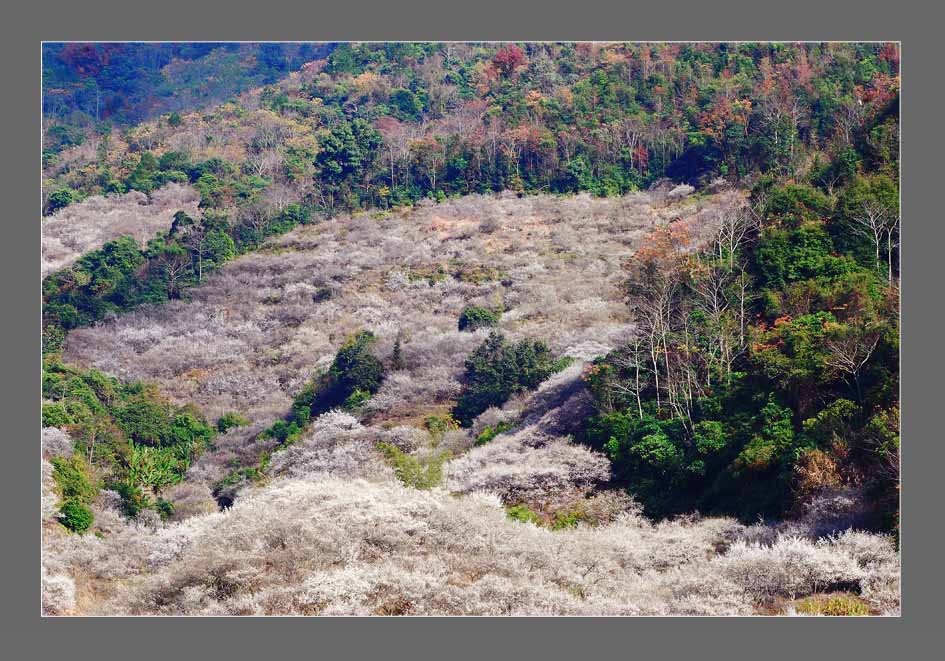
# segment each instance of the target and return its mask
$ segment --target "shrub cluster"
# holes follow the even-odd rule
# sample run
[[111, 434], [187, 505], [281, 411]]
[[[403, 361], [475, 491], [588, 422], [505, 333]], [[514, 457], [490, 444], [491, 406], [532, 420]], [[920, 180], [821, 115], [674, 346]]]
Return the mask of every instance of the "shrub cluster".
[[480, 328], [485, 328], [494, 327], [498, 325], [501, 315], [501, 311], [479, 306], [467, 306], [462, 312], [458, 320], [458, 330], [463, 331], [474, 331]]
[[[86, 371], [64, 365], [56, 355], [44, 358], [42, 415], [44, 427], [56, 427], [66, 429], [74, 441], [75, 453], [71, 459], [53, 457], [57, 478], [66, 500], [76, 500], [77, 504], [88, 505], [98, 492], [99, 479], [90, 477], [99, 474], [103, 485], [118, 492], [128, 515], [134, 515], [143, 509], [156, 506], [149, 494], [159, 495], [162, 490], [180, 482], [194, 459], [209, 446], [216, 431], [192, 405], [178, 407], [165, 400], [154, 387], [138, 383], [123, 383], [94, 369]], [[79, 508], [69, 506], [75, 515]]]
[[68, 458], [59, 456], [52, 458], [54, 480], [62, 500], [59, 510], [59, 521], [72, 532], [81, 533], [85, 532], [91, 527], [94, 517], [89, 506], [98, 494], [98, 487], [87, 463], [82, 455], [74, 455]]
[[[359, 331], [350, 337], [339, 349], [329, 369], [308, 382], [294, 398], [289, 415], [284, 419], [280, 419], [260, 433], [261, 438], [275, 439], [277, 448], [293, 444], [301, 438], [303, 432], [310, 422], [319, 416], [334, 409], [345, 409], [351, 411], [361, 408], [380, 387], [383, 382], [386, 372], [384, 364], [370, 351], [377, 338], [369, 331]], [[264, 475], [270, 460], [270, 451], [264, 451], [258, 458], [256, 465], [237, 467], [216, 484], [214, 490], [215, 494], [243, 479], [256, 480]]]
[[223, 212], [207, 210], [197, 220], [182, 212], [177, 213], [169, 230], [158, 234], [143, 250], [131, 236], [122, 236], [85, 255], [70, 267], [46, 276], [42, 282], [44, 339], [51, 338], [44, 345], [45, 351], [56, 351], [61, 344], [57, 328], [68, 330], [93, 323], [110, 314], [115, 314], [147, 304], [162, 303], [182, 296], [185, 290], [202, 282], [207, 274], [239, 254], [255, 248], [266, 236], [287, 231], [298, 224], [309, 223], [309, 210], [292, 203], [261, 229], [246, 223], [231, 222]]
[[513, 344], [508, 343], [502, 334], [494, 331], [470, 356], [465, 362], [465, 371], [462, 378], [463, 387], [452, 414], [464, 426], [469, 426], [474, 418], [491, 407], [499, 407], [513, 395], [533, 389], [564, 365], [553, 360], [550, 350], [543, 341], [525, 339]]

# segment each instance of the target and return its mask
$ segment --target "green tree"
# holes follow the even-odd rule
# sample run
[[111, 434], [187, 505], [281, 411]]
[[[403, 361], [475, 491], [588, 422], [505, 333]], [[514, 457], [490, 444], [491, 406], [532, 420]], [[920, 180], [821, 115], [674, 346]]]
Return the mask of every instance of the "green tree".
[[50, 194], [47, 200], [46, 209], [46, 215], [51, 214], [58, 210], [67, 206], [76, 200], [75, 195], [71, 189], [57, 189]]
[[128, 188], [146, 193], [150, 193], [158, 186], [159, 182], [158, 178], [160, 171], [159, 162], [151, 152], [145, 152], [141, 156], [137, 165], [126, 181]]
[[465, 371], [462, 379], [463, 387], [457, 402], [453, 409], [453, 415], [464, 426], [469, 426], [474, 418], [490, 407], [502, 405], [513, 395], [535, 388], [555, 371], [556, 367], [549, 349], [543, 342], [526, 339], [514, 344], [508, 344], [500, 333], [494, 331], [470, 356], [465, 362]]

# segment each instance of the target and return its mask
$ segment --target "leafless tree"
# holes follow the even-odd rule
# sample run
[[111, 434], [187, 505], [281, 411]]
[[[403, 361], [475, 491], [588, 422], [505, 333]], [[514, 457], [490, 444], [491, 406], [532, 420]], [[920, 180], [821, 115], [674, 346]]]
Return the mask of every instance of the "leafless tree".
[[857, 214], [852, 217], [854, 232], [864, 237], [870, 241], [874, 249], [874, 257], [877, 268], [881, 263], [881, 252], [884, 242], [886, 247], [888, 267], [888, 283], [893, 281], [893, 252], [898, 243], [898, 237], [899, 215], [887, 205], [875, 200], [868, 200], [863, 202]]
[[880, 331], [861, 325], [857, 325], [837, 332], [827, 339], [825, 344], [827, 351], [826, 364], [837, 373], [842, 374], [849, 383], [854, 386], [858, 402], [862, 402], [861, 384], [860, 380], [862, 371], [875, 350], [880, 338]]
[[737, 253], [749, 239], [758, 226], [758, 219], [742, 198], [732, 194], [719, 209], [720, 220], [715, 240], [716, 250], [720, 261], [727, 263], [728, 269], [732, 272], [736, 266], [735, 262]]
[[630, 380], [619, 378], [612, 380], [610, 386], [613, 392], [622, 397], [629, 396], [633, 398], [637, 405], [639, 419], [643, 419], [642, 402], [642, 393], [649, 384], [649, 375], [653, 373], [647, 366], [647, 353], [643, 337], [635, 331], [625, 346], [613, 356], [613, 363], [623, 371], [632, 375]]
[[[720, 373], [729, 376], [736, 352], [736, 338], [732, 337], [733, 331], [737, 332], [731, 321], [731, 310], [733, 302], [730, 297], [735, 278], [734, 274], [726, 268], [715, 265], [705, 265], [693, 275], [691, 287], [696, 296], [696, 304], [708, 320], [709, 332], [708, 360], [716, 365]], [[711, 385], [712, 369], [707, 369], [706, 374], [706, 385]]]

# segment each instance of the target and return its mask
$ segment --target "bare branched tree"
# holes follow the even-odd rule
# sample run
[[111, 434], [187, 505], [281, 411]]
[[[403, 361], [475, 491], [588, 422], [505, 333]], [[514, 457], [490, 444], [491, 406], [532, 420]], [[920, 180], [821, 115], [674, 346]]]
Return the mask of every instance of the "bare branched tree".
[[643, 419], [642, 402], [642, 393], [649, 385], [650, 377], [653, 373], [647, 362], [647, 352], [642, 334], [635, 332], [621, 351], [617, 352], [613, 358], [614, 364], [624, 372], [632, 376], [629, 380], [619, 378], [614, 380], [609, 384], [614, 394], [620, 397], [630, 397], [636, 402], [639, 418]]
[[888, 272], [888, 281], [892, 283], [893, 275], [893, 253], [894, 245], [898, 245], [898, 233], [899, 217], [897, 213], [887, 205], [875, 200], [868, 200], [863, 202], [859, 211], [852, 219], [853, 223], [852, 227], [853, 231], [869, 240], [874, 248], [874, 257], [877, 268], [881, 263], [881, 250], [885, 242], [887, 250]]
[[862, 402], [861, 384], [860, 380], [862, 371], [875, 350], [880, 338], [880, 331], [862, 326], [855, 326], [837, 333], [828, 339], [825, 344], [828, 354], [825, 362], [832, 370], [841, 375], [854, 387], [858, 402]]

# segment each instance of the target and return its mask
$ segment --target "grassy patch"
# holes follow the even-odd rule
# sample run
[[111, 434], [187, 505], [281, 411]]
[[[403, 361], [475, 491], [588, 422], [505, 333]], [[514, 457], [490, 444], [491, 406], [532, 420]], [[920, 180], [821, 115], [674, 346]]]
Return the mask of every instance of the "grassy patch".
[[805, 615], [824, 616], [865, 616], [871, 614], [868, 604], [860, 598], [850, 595], [839, 595], [837, 596], [827, 596], [811, 597], [803, 600], [796, 607], [797, 612]]
[[439, 485], [442, 481], [442, 465], [451, 457], [449, 452], [433, 454], [426, 457], [417, 457], [407, 454], [392, 444], [382, 443], [377, 446], [383, 453], [388, 462], [393, 467], [396, 477], [406, 486], [423, 490], [429, 490]]
[[498, 435], [510, 430], [513, 426], [511, 422], [499, 422], [495, 427], [488, 426], [478, 435], [475, 441], [475, 446], [483, 445], [491, 441]]
[[535, 512], [525, 505], [517, 505], [515, 506], [506, 507], [506, 513], [509, 519], [525, 523], [531, 523], [539, 527], [543, 522], [542, 518]]

